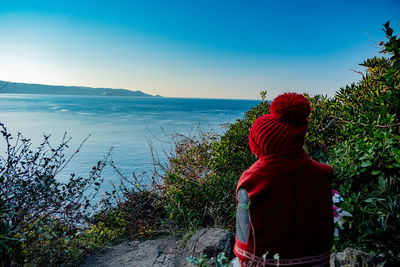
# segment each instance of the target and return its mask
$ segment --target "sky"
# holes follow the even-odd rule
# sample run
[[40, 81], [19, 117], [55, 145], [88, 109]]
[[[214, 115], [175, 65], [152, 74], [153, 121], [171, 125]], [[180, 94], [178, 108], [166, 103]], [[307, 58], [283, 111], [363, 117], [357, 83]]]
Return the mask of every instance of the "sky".
[[386, 38], [381, 25], [390, 20], [396, 34], [400, 32], [400, 1], [393, 0], [333, 1], [299, 1], [237, 0], [145, 1], [107, 0], [10, 1], [0, 0], [0, 80], [16, 82], [97, 87], [122, 88], [170, 97], [259, 99], [260, 90], [268, 90], [267, 98], [271, 99], [284, 92], [332, 95], [341, 87], [359, 80], [361, 76], [350, 69], [362, 71], [363, 67], [357, 65], [367, 58], [379, 55], [378, 43]]

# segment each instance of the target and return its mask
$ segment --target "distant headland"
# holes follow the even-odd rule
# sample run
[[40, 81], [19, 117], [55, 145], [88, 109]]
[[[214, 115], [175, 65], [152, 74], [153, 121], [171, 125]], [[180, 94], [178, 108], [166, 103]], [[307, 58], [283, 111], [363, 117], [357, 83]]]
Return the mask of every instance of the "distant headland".
[[61, 95], [80, 95], [103, 96], [118, 96], [141, 97], [162, 97], [159, 95], [151, 95], [143, 92], [139, 90], [133, 91], [126, 89], [99, 88], [86, 87], [80, 86], [58, 86], [52, 85], [34, 84], [20, 83], [0, 81], [0, 94], [4, 93], [13, 94], [38, 94]]

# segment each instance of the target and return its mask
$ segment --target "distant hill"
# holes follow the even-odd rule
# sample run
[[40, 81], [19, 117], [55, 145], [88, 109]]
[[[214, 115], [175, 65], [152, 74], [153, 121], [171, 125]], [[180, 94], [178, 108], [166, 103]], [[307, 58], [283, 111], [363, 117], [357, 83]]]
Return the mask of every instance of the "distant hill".
[[[62, 86], [46, 85], [38, 84], [16, 83], [8, 83], [0, 80], [0, 93], [25, 94], [39, 94], [62, 95], [82, 95], [105, 96], [118, 96], [141, 97], [160, 97], [159, 95], [155, 96], [145, 93], [139, 90], [135, 91], [124, 89], [100, 88], [96, 88], [76, 86]], [[6, 84], [6, 86], [2, 86]]]

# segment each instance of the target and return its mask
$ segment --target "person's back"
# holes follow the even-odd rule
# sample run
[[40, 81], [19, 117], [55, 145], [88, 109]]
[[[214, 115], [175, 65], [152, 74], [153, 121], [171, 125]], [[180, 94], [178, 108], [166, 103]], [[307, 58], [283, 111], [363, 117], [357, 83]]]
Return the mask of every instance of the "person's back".
[[[280, 265], [297, 265], [302, 264], [312, 266], [324, 264], [328, 260], [333, 240], [333, 219], [331, 189], [331, 181], [333, 174], [333, 169], [328, 165], [318, 163], [308, 157], [303, 148], [305, 132], [308, 125], [307, 118], [310, 112], [309, 102], [303, 96], [295, 94], [286, 94], [277, 98], [271, 105], [271, 113], [256, 120], [251, 129], [249, 140], [251, 149], [259, 158], [240, 178], [237, 188], [238, 207], [237, 212], [237, 228], [235, 252], [242, 266], [273, 265], [277, 263], [270, 259], [274, 254], [279, 253], [280, 257]], [[290, 112], [296, 112], [295, 116]], [[262, 257], [267, 253], [267, 257]]]

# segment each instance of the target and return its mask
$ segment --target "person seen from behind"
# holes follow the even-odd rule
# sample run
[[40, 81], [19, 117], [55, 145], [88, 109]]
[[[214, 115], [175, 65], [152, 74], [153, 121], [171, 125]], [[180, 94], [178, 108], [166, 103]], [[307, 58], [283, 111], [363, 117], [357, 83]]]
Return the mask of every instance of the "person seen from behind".
[[234, 252], [238, 259], [240, 266], [276, 266], [279, 260], [279, 266], [329, 266], [330, 251], [333, 244], [334, 228], [332, 205], [332, 192], [331, 183], [333, 176], [333, 168], [328, 165], [319, 163], [311, 159], [303, 149], [311, 107], [307, 98], [300, 94], [294, 93], [286, 93], [275, 98], [270, 107], [270, 113], [257, 119], [251, 127], [249, 138], [250, 150], [259, 158], [249, 169], [244, 172], [239, 180], [236, 191], [237, 208], [236, 223], [236, 237]]

